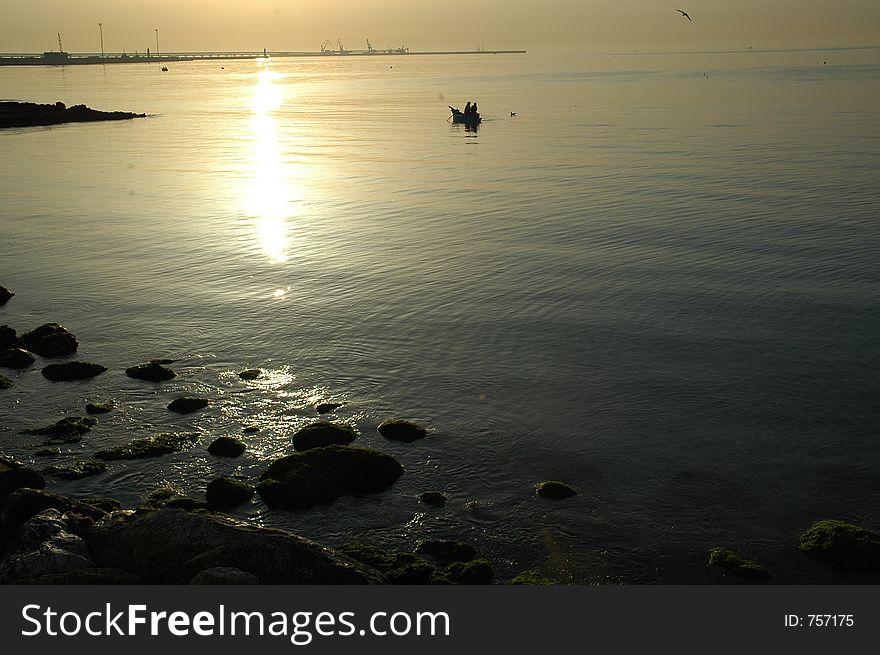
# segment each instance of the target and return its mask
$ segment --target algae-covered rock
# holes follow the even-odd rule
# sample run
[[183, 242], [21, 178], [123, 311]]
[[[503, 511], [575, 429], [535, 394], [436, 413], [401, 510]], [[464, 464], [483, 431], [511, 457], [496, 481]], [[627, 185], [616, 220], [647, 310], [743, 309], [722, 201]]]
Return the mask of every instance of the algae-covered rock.
[[455, 562], [461, 563], [471, 561], [477, 556], [477, 550], [468, 544], [459, 541], [441, 540], [424, 540], [419, 543], [416, 548], [416, 553], [429, 556], [438, 562], [440, 565], [445, 566]]
[[4, 376], [0, 375], [0, 389], [7, 389], [13, 387], [13, 381], [8, 378]]
[[713, 548], [710, 552], [710, 558], [709, 563], [719, 567], [727, 574], [737, 577], [749, 579], [766, 579], [771, 577], [770, 571], [764, 566], [755, 561], [749, 560], [744, 558], [734, 551], [723, 548]]
[[102, 462], [90, 460], [80, 461], [68, 466], [55, 465], [45, 468], [43, 472], [62, 479], [71, 480], [77, 480], [102, 473], [107, 470], [107, 466]]
[[508, 584], [513, 585], [521, 585], [544, 586], [557, 584], [557, 582], [536, 570], [527, 570], [520, 573], [510, 580]]
[[209, 445], [207, 449], [212, 455], [224, 457], [235, 458], [243, 454], [246, 448], [245, 443], [232, 437], [226, 436], [221, 436]]
[[184, 450], [197, 444], [200, 436], [198, 433], [165, 433], [156, 436], [134, 440], [129, 443], [98, 451], [95, 456], [99, 459], [106, 460], [120, 460], [156, 457]]
[[357, 436], [357, 432], [348, 425], [321, 421], [307, 425], [297, 431], [291, 438], [295, 449], [301, 451], [333, 445], [346, 445], [352, 442]]
[[836, 567], [870, 571], [880, 571], [880, 534], [841, 520], [830, 519], [816, 522], [800, 537], [800, 548], [806, 555]]
[[484, 558], [465, 562], [452, 562], [434, 573], [430, 580], [430, 584], [441, 585], [453, 584], [458, 585], [484, 585], [491, 584], [494, 577], [494, 573], [490, 562]]
[[446, 497], [444, 493], [437, 491], [428, 491], [420, 494], [419, 499], [423, 504], [434, 507], [444, 507], [446, 502]]
[[428, 584], [436, 569], [423, 559], [410, 553], [398, 551], [386, 551], [378, 547], [362, 544], [346, 544], [337, 549], [351, 558], [364, 563], [386, 575], [392, 584]]
[[205, 498], [208, 503], [215, 504], [221, 507], [228, 508], [234, 508], [248, 501], [253, 497], [255, 490], [252, 486], [240, 480], [228, 477], [221, 477], [215, 479], [208, 483], [206, 490]]
[[111, 412], [113, 409], [113, 405], [110, 403], [100, 403], [90, 403], [85, 406], [85, 409], [88, 414], [102, 414]]
[[257, 368], [258, 369], [250, 369], [244, 370], [238, 373], [239, 378], [249, 381], [257, 379], [263, 374], [262, 370]]
[[151, 362], [130, 367], [125, 370], [125, 374], [130, 378], [153, 382], [163, 382], [175, 378], [176, 374], [172, 370], [167, 368], [157, 361], [149, 361]]
[[94, 418], [88, 417], [79, 417], [74, 416], [61, 419], [53, 424], [41, 428], [25, 430], [24, 433], [49, 437], [49, 443], [76, 443], [82, 440], [83, 435], [87, 433], [95, 426], [97, 422]]
[[83, 503], [98, 508], [108, 513], [121, 510], [122, 508], [121, 502], [117, 499], [109, 497], [84, 496], [71, 499]]
[[174, 400], [166, 406], [168, 410], [181, 414], [193, 413], [202, 409], [203, 409], [209, 405], [209, 400], [203, 398], [189, 397], [182, 397]]
[[391, 486], [403, 472], [403, 467], [391, 456], [375, 450], [359, 447], [334, 445], [300, 452], [275, 460], [261, 476], [257, 491], [270, 508], [299, 509], [326, 502], [332, 502], [342, 494], [380, 492]]
[[326, 403], [321, 403], [316, 406], [316, 412], [319, 414], [324, 414], [329, 413], [342, 406], [342, 403], [328, 402]]
[[82, 380], [92, 378], [106, 371], [108, 369], [101, 365], [88, 362], [76, 361], [57, 364], [51, 364], [43, 368], [41, 372], [44, 377], [53, 382]]
[[554, 499], [564, 499], [576, 495], [576, 490], [567, 484], [559, 481], [546, 481], [539, 484], [535, 487], [537, 495], [545, 498]]
[[14, 292], [3, 286], [0, 286], [0, 305], [5, 305], [15, 294]]
[[382, 436], [390, 440], [409, 443], [425, 437], [428, 434], [426, 429], [410, 421], [399, 419], [391, 419], [382, 422], [377, 429]]
[[20, 370], [26, 368], [34, 363], [35, 359], [30, 353], [23, 349], [15, 347], [11, 347], [4, 350], [0, 351], [0, 368], [7, 368], [16, 370]]

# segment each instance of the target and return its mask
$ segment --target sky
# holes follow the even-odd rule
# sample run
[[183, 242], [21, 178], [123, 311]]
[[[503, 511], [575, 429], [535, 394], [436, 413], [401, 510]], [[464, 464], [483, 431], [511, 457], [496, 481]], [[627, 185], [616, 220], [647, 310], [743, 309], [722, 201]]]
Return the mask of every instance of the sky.
[[[99, 22], [103, 23], [105, 52], [155, 50], [157, 28], [161, 52], [213, 50], [267, 50], [287, 51], [318, 50], [325, 40], [342, 42], [346, 49], [366, 48], [366, 38], [377, 48], [408, 46], [413, 50], [581, 47], [593, 51], [736, 49], [823, 48], [880, 45], [880, 0], [625, 0], [340, 0], [67, 0], [0, 0], [0, 52], [38, 52], [57, 48], [56, 33], [61, 32], [64, 49], [70, 52], [100, 52]], [[689, 12], [692, 22], [679, 15], [677, 7]]]

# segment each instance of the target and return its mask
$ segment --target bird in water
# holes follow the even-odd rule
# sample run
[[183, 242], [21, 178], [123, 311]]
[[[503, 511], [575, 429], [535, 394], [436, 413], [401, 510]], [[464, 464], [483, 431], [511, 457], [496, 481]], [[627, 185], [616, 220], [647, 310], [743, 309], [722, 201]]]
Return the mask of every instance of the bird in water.
[[687, 18], [688, 20], [692, 22], [692, 20], [688, 14], [688, 13], [682, 10], [679, 9], [675, 10], [681, 13], [683, 17]]

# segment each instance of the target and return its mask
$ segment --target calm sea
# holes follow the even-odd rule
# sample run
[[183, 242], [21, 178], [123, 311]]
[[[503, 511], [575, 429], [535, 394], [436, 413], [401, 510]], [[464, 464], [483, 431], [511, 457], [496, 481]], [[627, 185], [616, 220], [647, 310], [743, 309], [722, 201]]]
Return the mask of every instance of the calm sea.
[[[707, 557], [711, 546], [732, 547], [769, 565], [781, 582], [849, 582], [798, 553], [797, 538], [815, 519], [840, 517], [880, 530], [880, 49], [789, 53], [362, 57], [208, 62], [150, 65], [0, 68], [0, 98], [147, 112], [145, 120], [2, 131], [0, 143], [0, 283], [17, 291], [0, 318], [22, 332], [52, 320], [68, 327], [81, 341], [79, 357], [111, 368], [92, 382], [50, 384], [35, 366], [21, 373], [3, 370], [16, 386], [0, 395], [0, 450], [41, 468], [51, 463], [21, 430], [82, 413], [86, 401], [113, 401], [118, 408], [52, 463], [90, 457], [98, 448], [167, 430], [203, 430], [201, 448], [153, 460], [113, 463], [107, 473], [75, 482], [50, 481], [56, 492], [116, 496], [129, 506], [164, 484], [201, 499], [207, 481], [221, 474], [257, 477], [271, 459], [292, 450], [290, 433], [314, 418], [317, 401], [345, 402], [336, 415], [361, 429], [360, 443], [395, 454], [407, 470], [391, 491], [298, 513], [270, 511], [257, 499], [236, 513], [257, 524], [286, 527], [331, 545], [352, 541], [408, 547], [427, 537], [463, 538], [492, 559], [501, 581], [528, 567], [574, 582], [679, 583], [723, 581]], [[123, 368], [159, 356], [176, 359], [177, 380], [157, 386], [126, 379]], [[431, 437], [409, 445], [386, 442], [374, 428], [386, 417], [405, 417], [431, 427]], [[204, 451], [211, 439], [259, 424], [242, 459], [221, 462]], [[477, 100], [485, 122], [474, 131], [447, 122], [448, 106]], [[189, 418], [172, 415], [164, 406], [183, 393], [214, 399], [209, 410]], [[580, 493], [560, 503], [536, 498], [533, 485], [548, 478], [567, 481]], [[416, 498], [427, 489], [447, 492], [447, 507], [429, 511]], [[268, 374], [246, 384], [235, 373], [255, 366]]]

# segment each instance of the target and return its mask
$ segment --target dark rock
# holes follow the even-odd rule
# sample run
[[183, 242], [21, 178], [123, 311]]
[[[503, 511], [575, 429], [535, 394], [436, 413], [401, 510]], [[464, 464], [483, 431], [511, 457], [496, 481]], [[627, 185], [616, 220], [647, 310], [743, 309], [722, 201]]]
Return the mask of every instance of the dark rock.
[[554, 499], [564, 499], [576, 495], [576, 490], [565, 483], [558, 481], [546, 481], [539, 484], [535, 487], [537, 495], [545, 498]]
[[14, 532], [31, 517], [46, 509], [57, 509], [60, 513], [75, 514], [94, 519], [99, 519], [107, 514], [101, 509], [79, 501], [52, 493], [28, 488], [20, 488], [0, 498], [0, 528], [8, 532]]
[[350, 493], [371, 493], [386, 490], [402, 474], [403, 468], [392, 456], [371, 449], [336, 445], [300, 452], [278, 459], [261, 476], [257, 491], [269, 507], [288, 509], [299, 509], [325, 502], [333, 502], [340, 495]]
[[249, 501], [253, 496], [256, 490], [250, 485], [237, 479], [226, 477], [222, 477], [214, 479], [207, 484], [205, 498], [209, 504], [214, 504], [224, 508], [233, 508]]
[[250, 434], [257, 433], [260, 431], [260, 427], [255, 425], [249, 425], [251, 426], [247, 426], [242, 429], [242, 433], [246, 434]]
[[88, 417], [66, 417], [53, 424], [42, 428], [25, 430], [25, 433], [49, 437], [49, 443], [76, 443], [82, 440], [83, 435], [87, 433], [95, 426], [97, 422], [94, 418]]
[[409, 443], [425, 437], [428, 433], [424, 428], [412, 422], [400, 419], [384, 420], [377, 428], [380, 434], [387, 439], [397, 441]]
[[33, 454], [36, 456], [43, 457], [60, 456], [61, 452], [60, 448], [56, 447], [39, 450]]
[[79, 461], [70, 466], [53, 465], [43, 470], [43, 472], [62, 479], [71, 480], [76, 480], [106, 472], [107, 468], [106, 464], [98, 461], [90, 460]]
[[95, 110], [80, 104], [67, 108], [64, 103], [42, 104], [25, 102], [3, 101], [0, 105], [0, 128], [43, 126], [74, 122], [115, 121], [146, 117], [145, 114], [117, 111], [110, 112]]
[[0, 471], [0, 494], [7, 494], [17, 489], [26, 488], [40, 490], [45, 488], [45, 480], [38, 472], [28, 468], [22, 467], [17, 468], [11, 468]]
[[78, 345], [77, 339], [64, 327], [56, 323], [49, 323], [41, 326], [21, 336], [20, 340], [29, 351], [48, 358], [69, 355], [77, 351]]
[[198, 433], [164, 433], [157, 436], [133, 440], [129, 443], [98, 451], [95, 455], [98, 459], [107, 460], [119, 460], [155, 457], [181, 451], [197, 444], [200, 436]]
[[0, 456], [0, 472], [11, 469], [24, 467], [24, 464], [10, 457]]
[[316, 410], [318, 414], [325, 414], [333, 411], [344, 405], [341, 403], [334, 403], [321, 403], [316, 406]]
[[0, 305], [3, 305], [7, 303], [9, 299], [15, 295], [15, 293], [5, 287], [0, 286]]
[[1, 351], [13, 346], [18, 340], [16, 330], [6, 325], [2, 325], [0, 328], [0, 351]]
[[241, 379], [250, 381], [259, 378], [263, 373], [261, 369], [248, 369], [238, 373], [238, 375]]
[[13, 381], [8, 378], [4, 376], [0, 375], [0, 389], [7, 389], [13, 387]]
[[44, 337], [58, 333], [67, 333], [68, 331], [61, 325], [57, 323], [47, 323], [19, 336], [23, 348], [30, 350], [35, 343]]
[[386, 551], [378, 547], [362, 544], [347, 544], [337, 549], [342, 553], [375, 569], [386, 575], [392, 584], [428, 584], [436, 569], [424, 560], [410, 553], [398, 551]]
[[800, 537], [800, 549], [808, 556], [836, 567], [868, 571], [880, 571], [880, 534], [841, 520], [830, 519], [816, 522]]
[[437, 561], [440, 565], [445, 566], [455, 562], [467, 562], [473, 560], [477, 554], [476, 550], [471, 546], [462, 542], [443, 540], [424, 540], [417, 545], [416, 549], [416, 553], [426, 555]]
[[88, 379], [92, 378], [106, 371], [106, 367], [92, 363], [76, 361], [59, 364], [52, 364], [45, 367], [41, 370], [42, 375], [51, 381], [55, 382], [60, 381], [68, 381]]
[[150, 362], [125, 369], [125, 374], [130, 378], [154, 382], [161, 382], [176, 378], [176, 373], [155, 361]]
[[209, 445], [207, 449], [210, 454], [217, 456], [235, 458], [243, 454], [247, 446], [242, 441], [228, 436], [221, 436]]
[[190, 512], [218, 513], [219, 506], [206, 502], [187, 497], [179, 497], [168, 501], [164, 504], [164, 508], [170, 508], [179, 509]]
[[517, 575], [508, 582], [509, 585], [523, 585], [544, 586], [557, 584], [555, 581], [536, 570], [526, 570]]
[[198, 572], [189, 583], [191, 585], [260, 585], [260, 580], [255, 575], [234, 567], [214, 567]]
[[85, 409], [88, 414], [102, 414], [111, 412], [113, 409], [113, 405], [109, 403], [90, 403], [86, 405]]
[[13, 347], [0, 351], [0, 367], [18, 370], [24, 369], [34, 363], [34, 357], [28, 352], [20, 348]]
[[174, 359], [161, 358], [159, 359], [152, 359], [147, 363], [154, 364], [164, 365], [166, 366], [174, 363], [178, 360]]
[[111, 513], [123, 509], [120, 501], [114, 498], [106, 497], [79, 497], [71, 499], [78, 502], [83, 503], [102, 510], [107, 513]]
[[303, 451], [333, 445], [346, 445], [352, 442], [357, 436], [357, 432], [347, 425], [327, 422], [316, 422], [299, 429], [292, 437], [294, 448], [299, 451]]
[[46, 509], [35, 515], [22, 525], [7, 546], [7, 556], [0, 564], [0, 584], [23, 583], [42, 576], [66, 573], [73, 570], [92, 567], [94, 565], [84, 541], [78, 536], [68, 532], [66, 523], [60, 511], [53, 509]]
[[181, 414], [193, 413], [202, 409], [208, 406], [209, 402], [207, 399], [191, 397], [182, 397], [174, 400], [166, 406], [168, 410]]
[[142, 577], [149, 583], [186, 584], [201, 571], [217, 567], [233, 567], [249, 573], [268, 584], [358, 584], [383, 583], [387, 581], [379, 572], [287, 531], [254, 527], [229, 518], [196, 514], [173, 509], [163, 509], [152, 512], [109, 518], [93, 526], [86, 539], [90, 551], [99, 566], [125, 569]]
[[719, 567], [727, 574], [737, 577], [751, 579], [767, 579], [771, 577], [769, 570], [762, 565], [754, 561], [745, 559], [735, 552], [731, 550], [722, 548], [713, 548], [710, 552], [710, 558], [709, 563]]
[[422, 503], [429, 506], [437, 507], [441, 507], [445, 506], [446, 500], [446, 496], [442, 492], [436, 491], [430, 491], [420, 494], [419, 498]]
[[436, 572], [431, 578], [431, 584], [483, 585], [491, 584], [494, 576], [493, 570], [490, 561], [483, 559], [464, 562], [455, 562], [451, 563], [441, 570]]
[[141, 585], [146, 583], [141, 577], [122, 569], [92, 567], [73, 570], [61, 573], [49, 574], [27, 580], [27, 584], [36, 585]]

